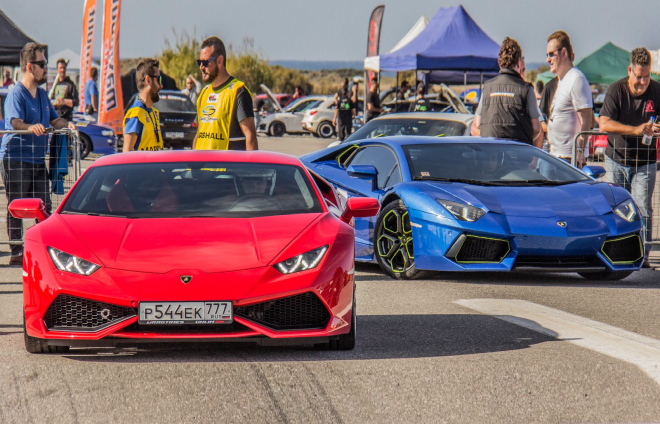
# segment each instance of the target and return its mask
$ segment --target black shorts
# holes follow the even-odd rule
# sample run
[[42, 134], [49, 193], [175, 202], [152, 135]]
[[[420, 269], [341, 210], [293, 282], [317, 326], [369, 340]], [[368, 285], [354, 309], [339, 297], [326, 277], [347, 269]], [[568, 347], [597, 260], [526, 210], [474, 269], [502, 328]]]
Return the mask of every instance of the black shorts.
[[347, 122], [340, 119], [337, 122], [337, 131], [338, 139], [342, 141], [346, 139], [352, 132], [352, 127], [353, 125], [352, 120]]

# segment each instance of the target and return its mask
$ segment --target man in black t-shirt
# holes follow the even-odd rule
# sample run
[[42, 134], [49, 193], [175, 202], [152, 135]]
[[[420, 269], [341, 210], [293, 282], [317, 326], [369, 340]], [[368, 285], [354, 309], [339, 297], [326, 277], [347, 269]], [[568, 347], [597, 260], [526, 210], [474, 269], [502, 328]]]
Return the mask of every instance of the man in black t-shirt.
[[[621, 185], [631, 192], [632, 196], [640, 211], [645, 223], [645, 235], [647, 242], [652, 240], [652, 197], [656, 179], [657, 161], [657, 138], [652, 138], [648, 145], [642, 143], [644, 135], [653, 137], [655, 131], [660, 131], [660, 125], [650, 123], [651, 119], [657, 117], [660, 105], [660, 83], [651, 79], [651, 56], [646, 48], [636, 48], [631, 53], [631, 58], [627, 77], [616, 82], [609, 87], [600, 114], [599, 122], [601, 130], [609, 133], [605, 161], [606, 174], [609, 182]], [[648, 259], [648, 247], [644, 257]]]
[[394, 113], [408, 111], [409, 106], [406, 100], [406, 94], [410, 87], [410, 85], [407, 80], [403, 80], [401, 84], [400, 89], [397, 93], [396, 98], [395, 104], [392, 111]]
[[425, 97], [425, 86], [423, 82], [420, 82], [417, 87], [415, 101], [410, 104], [408, 111], [411, 112], [427, 112], [434, 111], [429, 99]]
[[352, 132], [353, 119], [354, 119], [356, 110], [354, 104], [351, 99], [351, 94], [348, 88], [349, 82], [346, 77], [341, 89], [335, 94], [335, 111], [333, 120], [333, 124], [337, 131], [338, 139], [342, 141], [346, 139]]
[[379, 95], [378, 91], [379, 87], [377, 78], [372, 78], [369, 92], [367, 98], [367, 110], [365, 116], [365, 123], [378, 116], [382, 113], [382, 109]]

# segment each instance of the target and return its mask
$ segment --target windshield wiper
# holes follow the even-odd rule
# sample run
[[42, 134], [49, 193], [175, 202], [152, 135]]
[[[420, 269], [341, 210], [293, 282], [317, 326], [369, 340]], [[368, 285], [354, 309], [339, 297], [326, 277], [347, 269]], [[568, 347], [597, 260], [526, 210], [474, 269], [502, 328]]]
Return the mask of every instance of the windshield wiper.
[[65, 211], [67, 210], [60, 212], [63, 214], [84, 215], [91, 216], [112, 217], [122, 218], [126, 218], [126, 216], [111, 214], [100, 213], [94, 212], [85, 212]]
[[496, 182], [502, 185], [527, 185], [548, 186], [552, 186], [572, 184], [581, 181], [579, 180], [562, 181], [552, 180], [547, 180], [537, 179], [535, 180], [508, 180], [498, 181]]
[[496, 181], [486, 181], [467, 179], [455, 178], [451, 178], [429, 177], [420, 176], [418, 177], [413, 177], [413, 180], [418, 181], [435, 181], [439, 182], [460, 183], [476, 185], [500, 185], [500, 182]]

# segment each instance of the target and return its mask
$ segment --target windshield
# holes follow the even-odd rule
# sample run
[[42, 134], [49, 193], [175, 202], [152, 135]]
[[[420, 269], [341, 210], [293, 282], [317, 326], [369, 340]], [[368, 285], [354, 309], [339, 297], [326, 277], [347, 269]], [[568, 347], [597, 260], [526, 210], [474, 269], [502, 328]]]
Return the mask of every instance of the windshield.
[[323, 101], [321, 100], [316, 100], [312, 99], [302, 98], [287, 106], [285, 111], [290, 112], [301, 112], [310, 108], [315, 107]]
[[116, 165], [91, 168], [83, 177], [63, 207], [61, 213], [119, 216], [131, 218], [214, 217], [253, 217], [322, 212], [322, 208], [306, 173], [298, 166], [272, 164], [201, 162], [179, 163], [149, 163]]
[[434, 144], [406, 145], [402, 146], [407, 158], [411, 172], [411, 177], [416, 180], [431, 180], [490, 185], [553, 185], [584, 181], [591, 181], [591, 179], [560, 159], [554, 157], [530, 145], [482, 143], [439, 143]]
[[344, 143], [357, 140], [373, 138], [381, 136], [394, 136], [399, 135], [422, 136], [464, 136], [467, 127], [464, 123], [451, 120], [435, 119], [404, 118], [392, 119], [387, 119], [377, 119], [371, 120], [344, 141]]
[[196, 109], [195, 107], [188, 97], [182, 94], [160, 94], [160, 99], [158, 102], [154, 103], [154, 107], [160, 112], [187, 112], [196, 113]]

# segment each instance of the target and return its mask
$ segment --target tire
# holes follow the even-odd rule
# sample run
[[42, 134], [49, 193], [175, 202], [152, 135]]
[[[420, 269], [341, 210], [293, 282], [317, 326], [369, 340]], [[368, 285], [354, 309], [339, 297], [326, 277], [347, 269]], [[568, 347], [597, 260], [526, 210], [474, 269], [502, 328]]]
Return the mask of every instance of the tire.
[[376, 223], [374, 241], [374, 254], [378, 264], [383, 271], [392, 278], [402, 280], [410, 280], [424, 278], [432, 275], [431, 271], [416, 270], [414, 259], [412, 231], [406, 206], [400, 199], [386, 205], [379, 215]]
[[613, 281], [621, 280], [631, 275], [634, 271], [621, 271], [609, 272], [605, 271], [603, 272], [580, 272], [579, 275], [586, 279], [590, 280]]
[[81, 147], [81, 159], [85, 159], [93, 150], [93, 144], [90, 138], [86, 135], [81, 133], [80, 135]]
[[279, 137], [283, 136], [286, 132], [286, 129], [283, 123], [279, 121], [274, 121], [270, 126], [269, 133], [270, 135], [275, 137]]
[[317, 129], [317, 133], [319, 137], [326, 139], [330, 138], [334, 135], [335, 131], [334, 127], [330, 121], [322, 121], [324, 122], [320, 123]]
[[70, 348], [69, 346], [49, 346], [46, 340], [33, 337], [28, 335], [26, 330], [25, 319], [24, 320], [24, 329], [23, 327], [24, 335], [24, 339], [25, 347], [28, 352], [32, 354], [51, 353], [65, 353], [69, 352]]

